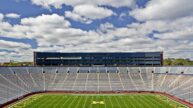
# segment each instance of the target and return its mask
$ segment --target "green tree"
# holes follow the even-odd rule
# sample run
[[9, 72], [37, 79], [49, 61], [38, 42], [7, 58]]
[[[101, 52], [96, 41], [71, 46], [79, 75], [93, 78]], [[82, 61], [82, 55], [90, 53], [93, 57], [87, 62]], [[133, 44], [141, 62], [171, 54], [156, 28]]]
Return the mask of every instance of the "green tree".
[[193, 65], [193, 61], [192, 61], [189, 59], [178, 58], [176, 59], [172, 58], [168, 58], [164, 60], [164, 65], [167, 66], [172, 66], [170, 65], [174, 66], [187, 65]]
[[172, 65], [172, 60], [170, 59], [165, 59], [164, 61], [164, 65]]

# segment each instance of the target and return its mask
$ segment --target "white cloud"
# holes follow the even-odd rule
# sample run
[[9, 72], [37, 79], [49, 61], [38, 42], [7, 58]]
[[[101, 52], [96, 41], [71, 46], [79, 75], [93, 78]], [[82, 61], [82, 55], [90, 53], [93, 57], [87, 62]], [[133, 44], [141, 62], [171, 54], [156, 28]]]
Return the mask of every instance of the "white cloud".
[[50, 8], [52, 6], [54, 6], [56, 8], [61, 8], [63, 4], [64, 5], [65, 4], [66, 5], [70, 5], [74, 7], [75, 6], [85, 4], [100, 5], [106, 5], [116, 7], [124, 7], [122, 6], [129, 7], [134, 7], [135, 5], [135, 0], [121, 0], [121, 2], [117, 0], [88, 0], [90, 1], [86, 0], [31, 0], [33, 4], [43, 6], [41, 7]]
[[179, 18], [175, 20], [169, 21], [158, 20], [152, 21], [146, 21], [146, 22], [141, 24], [137, 23], [129, 25], [129, 27], [134, 28], [140, 30], [139, 34], [140, 33], [144, 33], [142, 32], [149, 33], [154, 30], [155, 30], [161, 33], [155, 34], [155, 37], [165, 40], [189, 40], [191, 41], [193, 33], [192, 31], [193, 27], [192, 25], [193, 21], [193, 16], [191, 17], [187, 17]]
[[[94, 32], [90, 31], [89, 32], [78, 29], [72, 28], [70, 27], [70, 23], [66, 20], [65, 20], [63, 16], [55, 15], [57, 14], [54, 14], [50, 15], [42, 15], [37, 17], [33, 17], [21, 19], [21, 24], [19, 25], [15, 25], [13, 26], [8, 23], [3, 22], [2, 25], [3, 25], [2, 28], [0, 27], [1, 30], [0, 35], [7, 37], [18, 38], [25, 38], [36, 39], [38, 43], [38, 46], [45, 46], [43, 45], [49, 46], [55, 44], [55, 45], [70, 44], [76, 44], [81, 43], [81, 39], [86, 39], [85, 36], [91, 38], [88, 36], [93, 35], [95, 35]], [[1, 26], [1, 22], [0, 24]]]
[[32, 57], [33, 51], [30, 44], [23, 43], [21, 42], [17, 42], [2, 40], [0, 40], [0, 62], [7, 62], [11, 60], [20, 61], [32, 61], [33, 59], [33, 55]]
[[13, 26], [7, 22], [4, 22], [0, 23], [0, 35], [2, 36], [16, 38], [38, 38], [42, 39], [44, 37], [48, 37], [51, 32], [55, 32], [54, 30], [62, 28], [67, 28], [71, 25], [70, 24], [67, 20], [63, 19], [65, 18], [56, 14], [48, 15], [44, 15], [43, 13], [43, 15], [35, 17], [33, 17], [25, 18], [21, 19], [21, 24], [17, 25], [13, 25]]
[[112, 15], [113, 13], [111, 10], [106, 8], [92, 5], [79, 5], [74, 7], [74, 12], [82, 16], [84, 16], [90, 19], [99, 19], [107, 17]]
[[11, 60], [18, 61], [22, 62], [20, 61], [24, 62], [23, 61], [29, 62], [33, 61], [33, 58], [31, 54], [33, 52], [29, 50], [26, 51], [31, 52], [29, 54], [24, 51], [26, 50], [19, 50], [23, 52], [5, 52], [7, 51], [0, 52], [0, 62], [9, 62]]
[[73, 19], [71, 20], [77, 21], [88, 24], [92, 23], [92, 20], [89, 19], [82, 16], [80, 16], [80, 15], [70, 11], [66, 11], [65, 13], [65, 17], [68, 18]]
[[15, 13], [9, 13], [5, 15], [7, 18], [16, 18], [14, 19], [20, 18], [20, 15]]
[[168, 32], [160, 34], [156, 34], [155, 37], [156, 37], [167, 40], [169, 39], [182, 40], [188, 40], [193, 41], [193, 30], [192, 32], [193, 28], [193, 27], [191, 28], [186, 28], [182, 30], [178, 31], [176, 31]]
[[107, 17], [108, 17], [114, 14], [112, 10], [106, 8], [93, 5], [87, 4], [83, 4], [85, 5], [79, 5], [75, 6], [72, 12], [69, 11], [65, 12], [65, 16], [74, 20], [87, 23], [87, 24], [92, 22], [92, 20], [101, 19]]
[[[56, 14], [50, 15], [41, 15], [36, 17], [32, 17], [26, 18], [21, 19], [21, 24], [16, 25], [12, 25], [7, 22], [0, 22], [0, 35], [13, 38], [25, 38], [36, 39], [38, 46], [36, 49], [32, 49], [31, 46], [27, 45], [6, 42], [2, 41], [1, 44], [0, 49], [4, 49], [13, 50], [17, 52], [14, 54], [10, 54], [0, 57], [0, 59], [8, 57], [9, 58], [18, 60], [18, 58], [25, 61], [27, 57], [32, 60], [33, 51], [49, 51], [72, 52], [79, 52], [83, 51], [87, 52], [96, 51], [113, 51], [111, 52], [117, 51], [121, 52], [128, 51], [159, 51], [163, 50], [167, 57], [185, 57], [186, 53], [189, 57], [193, 58], [193, 56], [187, 52], [181, 50], [186, 50], [193, 51], [193, 47], [192, 37], [192, 29], [193, 17], [187, 17], [178, 19], [171, 21], [156, 20], [152, 21], [147, 21], [143, 23], [134, 23], [125, 27], [114, 27], [112, 23], [107, 23], [101, 24], [97, 30], [89, 30], [87, 31], [76, 28], [71, 27], [70, 22], [63, 17]], [[146, 36], [147, 34], [152, 32], [154, 30], [161, 32], [153, 36], [160, 38], [160, 40], [154, 40]], [[174, 51], [178, 54], [173, 55]], [[21, 57], [14, 57], [18, 55]], [[23, 48], [19, 48], [23, 46]]]
[[30, 61], [32, 60], [32, 56], [31, 45], [19, 42], [14, 42], [10, 41], [0, 40], [0, 60], [1, 60], [0, 62], [6, 62], [11, 60], [24, 61]]
[[17, 42], [8, 41], [2, 40], [0, 40], [0, 47], [1, 45], [0, 49], [9, 49], [7, 50], [11, 49], [9, 50], [15, 50], [15, 48], [18, 49], [24, 49], [28, 48], [28, 49], [32, 47], [28, 44], [21, 43]]
[[148, 20], [169, 20], [176, 19], [182, 17], [189, 16], [193, 15], [193, 1], [191, 0], [152, 0], [150, 1], [149, 1], [145, 7], [146, 8], [140, 8], [134, 9], [131, 13], [135, 18], [141, 21]]
[[48, 26], [55, 25], [53, 26], [57, 27], [57, 25], [62, 27], [66, 27], [70, 26], [70, 23], [67, 21], [63, 19], [65, 18], [56, 14], [48, 15], [44, 15], [44, 14], [40, 16], [27, 18], [21, 19], [21, 23], [22, 25], [33, 26], [31, 25], [40, 26]]

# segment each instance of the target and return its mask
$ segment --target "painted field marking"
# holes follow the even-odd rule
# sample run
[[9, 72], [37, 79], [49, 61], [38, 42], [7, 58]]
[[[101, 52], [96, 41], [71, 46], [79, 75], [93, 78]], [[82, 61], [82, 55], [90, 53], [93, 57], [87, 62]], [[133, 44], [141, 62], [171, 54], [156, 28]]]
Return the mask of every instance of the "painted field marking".
[[92, 104], [105, 104], [105, 102], [103, 101], [92, 101]]

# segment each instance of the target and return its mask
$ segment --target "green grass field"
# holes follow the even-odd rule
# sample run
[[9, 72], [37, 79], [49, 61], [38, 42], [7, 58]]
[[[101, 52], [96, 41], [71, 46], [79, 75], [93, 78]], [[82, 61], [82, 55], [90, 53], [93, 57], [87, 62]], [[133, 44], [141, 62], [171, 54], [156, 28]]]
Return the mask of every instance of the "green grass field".
[[13, 104], [8, 108], [187, 108], [187, 107], [166, 97], [158, 95], [148, 94], [37, 94], [32, 96]]

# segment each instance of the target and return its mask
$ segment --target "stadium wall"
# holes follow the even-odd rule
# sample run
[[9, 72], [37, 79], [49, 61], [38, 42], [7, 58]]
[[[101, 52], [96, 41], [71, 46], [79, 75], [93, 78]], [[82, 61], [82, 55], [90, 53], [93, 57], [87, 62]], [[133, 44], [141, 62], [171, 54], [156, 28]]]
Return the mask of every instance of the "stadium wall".
[[109, 92], [109, 91], [118, 93], [121, 92], [129, 92], [133, 91], [138, 92], [144, 91], [153, 92], [160, 92], [169, 94], [187, 102], [193, 103], [193, 87], [192, 83], [193, 79], [193, 67], [0, 67], [0, 104], [4, 103], [22, 96], [26, 94], [37, 92], [54, 91], [59, 91], [64, 92], [62, 91], [81, 92], [94, 92], [98, 93], [103, 92]]

